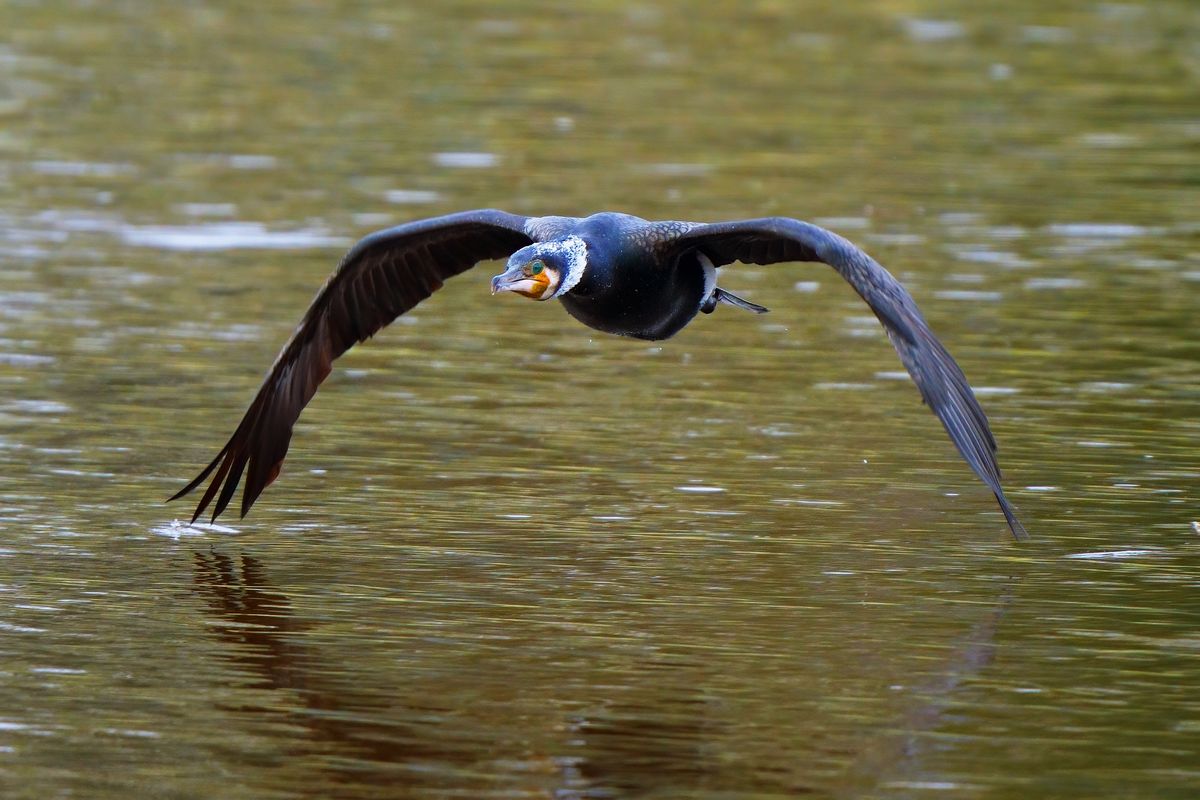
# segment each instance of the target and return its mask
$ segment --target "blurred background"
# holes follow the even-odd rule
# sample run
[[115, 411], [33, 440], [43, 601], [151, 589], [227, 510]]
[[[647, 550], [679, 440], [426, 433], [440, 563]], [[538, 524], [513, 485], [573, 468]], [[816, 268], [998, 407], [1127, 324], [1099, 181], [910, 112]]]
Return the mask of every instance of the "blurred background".
[[[1141, 2], [910, 0], [685, 3], [657, 2], [22, 2], [0, 1], [0, 699], [0, 793], [6, 797], [359, 798], [1194, 797], [1200, 782], [1200, 473], [1196, 461], [1200, 388], [1200, 7], [1192, 0]], [[662, 344], [600, 337], [551, 305], [489, 295], [486, 263], [344, 358], [301, 420], [284, 473], [246, 520], [187, 527], [192, 505], [163, 505], [225, 442], [274, 356], [344, 249], [364, 233], [402, 221], [485, 205], [530, 214], [612, 211], [700, 221], [786, 214], [826, 225], [864, 246], [904, 282], [976, 388], [996, 431], [1007, 489], [1034, 539], [1014, 545], [995, 505], [926, 410], [866, 305], [822, 264], [731, 267], [721, 283], [773, 311], [762, 318], [724, 308]]]

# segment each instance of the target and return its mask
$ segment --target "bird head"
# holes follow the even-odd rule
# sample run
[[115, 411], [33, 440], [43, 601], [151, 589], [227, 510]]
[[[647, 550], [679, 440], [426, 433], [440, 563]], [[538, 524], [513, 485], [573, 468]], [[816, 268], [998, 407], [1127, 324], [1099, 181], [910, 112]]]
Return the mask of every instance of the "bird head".
[[491, 283], [492, 293], [511, 291], [536, 300], [548, 300], [562, 295], [571, 290], [579, 281], [586, 267], [587, 257], [587, 247], [583, 240], [574, 235], [563, 239], [536, 243], [518, 250], [508, 259], [506, 271], [494, 277]]

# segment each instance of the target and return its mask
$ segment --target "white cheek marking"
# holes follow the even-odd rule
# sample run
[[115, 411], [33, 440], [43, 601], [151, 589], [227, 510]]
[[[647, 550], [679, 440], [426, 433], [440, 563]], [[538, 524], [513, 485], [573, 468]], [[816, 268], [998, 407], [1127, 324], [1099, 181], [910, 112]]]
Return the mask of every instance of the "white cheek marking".
[[562, 254], [566, 265], [566, 272], [561, 278], [559, 285], [550, 298], [564, 295], [576, 286], [582, 278], [587, 265], [587, 250], [586, 243], [580, 238], [576, 236], [569, 236], [562, 240], [544, 243], [543, 247], [547, 250]]

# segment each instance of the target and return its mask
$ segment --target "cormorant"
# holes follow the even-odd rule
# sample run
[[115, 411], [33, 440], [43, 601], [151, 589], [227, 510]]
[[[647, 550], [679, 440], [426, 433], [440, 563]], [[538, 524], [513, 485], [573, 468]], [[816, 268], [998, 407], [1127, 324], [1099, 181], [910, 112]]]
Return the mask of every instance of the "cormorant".
[[925, 401], [940, 420], [964, 459], [994, 494], [1015, 538], [1028, 536], [1002, 490], [993, 437], [987, 419], [959, 366], [931, 331], [911, 296], [890, 273], [850, 241], [818, 226], [790, 218], [775, 217], [707, 224], [681, 221], [648, 221], [622, 213], [600, 213], [584, 218], [554, 216], [527, 217], [496, 210], [475, 210], [410, 222], [367, 235], [351, 249], [316, 296], [290, 340], [284, 346], [235, 432], [210, 464], [171, 500], [189, 493], [216, 470], [194, 513], [193, 523], [217, 496], [213, 520], [226, 509], [245, 471], [247, 478], [240, 509], [243, 517], [261, 493], [278, 475], [297, 419], [340, 354], [368, 338], [439, 289], [445, 281], [482, 261], [507, 257], [507, 270], [492, 279], [492, 293], [511, 291], [536, 300], [559, 299], [570, 315], [598, 331], [650, 340], [666, 339], [679, 331], [700, 312], [710, 313], [720, 302], [761, 314], [767, 310], [717, 287], [717, 269], [736, 261], [758, 264], [798, 261], [822, 262], [835, 268], [854, 288], [878, 318]]

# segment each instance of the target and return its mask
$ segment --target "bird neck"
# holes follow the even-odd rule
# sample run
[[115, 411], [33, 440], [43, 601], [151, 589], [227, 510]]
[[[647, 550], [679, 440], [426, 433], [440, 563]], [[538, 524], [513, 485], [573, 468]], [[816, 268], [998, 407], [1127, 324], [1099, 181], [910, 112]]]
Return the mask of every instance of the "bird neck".
[[557, 289], [552, 297], [560, 297], [575, 289], [588, 271], [590, 263], [588, 244], [579, 236], [569, 236], [554, 243], [556, 249], [561, 254], [564, 270]]

